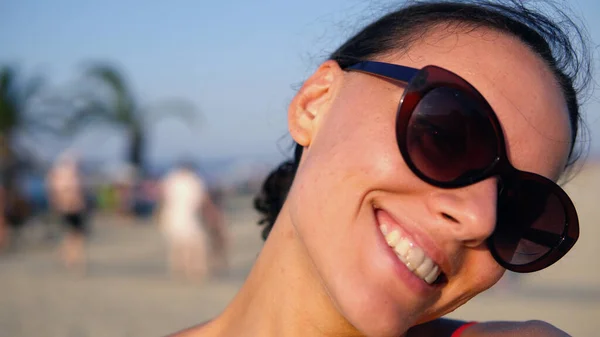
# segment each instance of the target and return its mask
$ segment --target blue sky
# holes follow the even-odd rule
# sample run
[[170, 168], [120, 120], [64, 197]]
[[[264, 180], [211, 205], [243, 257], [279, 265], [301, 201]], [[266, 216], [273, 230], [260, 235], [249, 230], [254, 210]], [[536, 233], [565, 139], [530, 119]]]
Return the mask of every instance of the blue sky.
[[[290, 143], [286, 133], [286, 108], [300, 82], [318, 65], [320, 61], [357, 27], [374, 18], [391, 3], [379, 0], [364, 1], [350, 0], [259, 1], [237, 0], [226, 1], [184, 0], [171, 1], [63, 0], [4, 0], [0, 5], [0, 63], [15, 63], [29, 73], [42, 72], [58, 85], [66, 85], [74, 80], [86, 61], [112, 61], [121, 67], [141, 102], [151, 104], [167, 98], [181, 97], [193, 102], [204, 115], [204, 126], [190, 129], [181, 121], [166, 119], [152, 126], [151, 158], [173, 159], [190, 155], [213, 157], [245, 155], [276, 155]], [[123, 137], [119, 132], [106, 128], [89, 129], [76, 139], [76, 146], [93, 158], [118, 159], [122, 153]], [[577, 13], [581, 13], [588, 26], [594, 43], [600, 44], [600, 3], [596, 0], [574, 0], [569, 2]], [[593, 130], [593, 152], [600, 155], [600, 102], [597, 98], [586, 106], [589, 127]], [[54, 151], [56, 147], [48, 146], [47, 153]]]

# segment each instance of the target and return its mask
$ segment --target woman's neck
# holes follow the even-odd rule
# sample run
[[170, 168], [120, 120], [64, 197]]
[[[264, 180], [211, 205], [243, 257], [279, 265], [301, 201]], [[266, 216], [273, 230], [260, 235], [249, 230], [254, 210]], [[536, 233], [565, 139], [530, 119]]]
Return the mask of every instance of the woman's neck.
[[205, 326], [202, 331], [202, 336], [280, 336], [284, 337], [305, 336], [349, 336], [360, 335], [343, 317], [336, 308], [321, 282], [321, 278], [316, 271], [289, 218], [285, 216], [284, 208], [244, 285], [232, 302], [219, 317]]

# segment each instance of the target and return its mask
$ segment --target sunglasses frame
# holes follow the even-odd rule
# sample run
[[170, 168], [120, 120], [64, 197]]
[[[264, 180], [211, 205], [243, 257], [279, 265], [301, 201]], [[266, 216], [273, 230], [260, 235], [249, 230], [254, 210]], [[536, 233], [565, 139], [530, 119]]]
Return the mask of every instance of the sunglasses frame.
[[[442, 188], [459, 188], [474, 184], [493, 176], [499, 176], [503, 182], [509, 183], [515, 181], [531, 181], [550, 189], [550, 193], [557, 197], [563, 208], [565, 222], [562, 234], [558, 234], [530, 228], [530, 230], [541, 232], [554, 243], [545, 243], [545, 247], [550, 248], [547, 252], [531, 262], [524, 264], [513, 264], [504, 260], [498, 251], [494, 243], [496, 228], [488, 239], [487, 244], [494, 259], [503, 267], [514, 272], [525, 273], [541, 270], [553, 264], [563, 257], [575, 244], [579, 236], [579, 225], [575, 206], [564, 190], [551, 180], [535, 173], [518, 170], [510, 162], [507, 155], [504, 134], [500, 123], [494, 111], [486, 100], [475, 87], [458, 75], [441, 67], [430, 65], [417, 69], [399, 65], [373, 61], [362, 61], [345, 68], [346, 71], [356, 71], [384, 78], [396, 82], [403, 82], [407, 83], [398, 107], [396, 125], [396, 137], [400, 152], [404, 160], [413, 173], [428, 184]], [[439, 87], [453, 88], [471, 96], [477, 103], [481, 105], [495, 133], [497, 143], [496, 158], [485, 168], [471, 176], [456, 179], [452, 181], [439, 181], [427, 176], [418, 168], [410, 157], [407, 141], [406, 132], [412, 115], [417, 105], [426, 94], [432, 90]], [[435, 73], [434, 80], [430, 79], [430, 73]]]

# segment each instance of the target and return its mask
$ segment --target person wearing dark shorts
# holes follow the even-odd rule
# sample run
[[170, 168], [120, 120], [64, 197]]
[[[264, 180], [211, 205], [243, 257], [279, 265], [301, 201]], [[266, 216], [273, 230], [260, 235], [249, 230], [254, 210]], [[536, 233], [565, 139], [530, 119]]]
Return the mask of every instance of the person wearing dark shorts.
[[84, 270], [86, 265], [85, 248], [86, 235], [88, 231], [85, 219], [86, 207], [86, 203], [80, 175], [77, 162], [73, 155], [67, 153], [60, 156], [53, 167], [48, 174], [47, 183], [50, 203], [55, 212], [59, 214], [62, 221], [67, 228], [67, 232], [61, 246], [61, 258], [64, 265], [70, 269], [75, 269]]
[[86, 229], [85, 220], [85, 216], [81, 213], [69, 213], [63, 215], [63, 220], [64, 222], [67, 226], [70, 231], [78, 233], [85, 236], [87, 232]]

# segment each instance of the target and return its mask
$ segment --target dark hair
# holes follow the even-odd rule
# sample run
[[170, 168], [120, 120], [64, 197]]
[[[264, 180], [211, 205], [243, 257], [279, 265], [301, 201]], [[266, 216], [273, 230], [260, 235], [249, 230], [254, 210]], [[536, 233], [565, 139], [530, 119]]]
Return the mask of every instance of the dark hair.
[[[580, 131], [581, 115], [579, 109], [581, 103], [577, 96], [584, 92], [591, 80], [591, 61], [586, 32], [574, 22], [575, 21], [550, 0], [543, 3], [553, 9], [555, 16], [551, 17], [524, 5], [524, 1], [515, 0], [497, 1], [444, 1], [411, 1], [405, 6], [384, 16], [364, 28], [348, 40], [330, 55], [329, 59], [337, 62], [343, 70], [356, 62], [367, 60], [390, 53], [405, 52], [438, 25], [470, 31], [482, 28], [491, 28], [517, 37], [543, 59], [556, 78], [564, 94], [569, 112], [572, 132], [572, 141], [567, 168], [571, 167], [585, 151], [576, 146], [576, 139]], [[261, 191], [254, 200], [255, 208], [263, 215], [258, 224], [264, 225], [262, 236], [266, 239], [284, 202], [296, 172], [303, 147], [296, 144], [294, 159], [283, 163], [268, 176]]]

